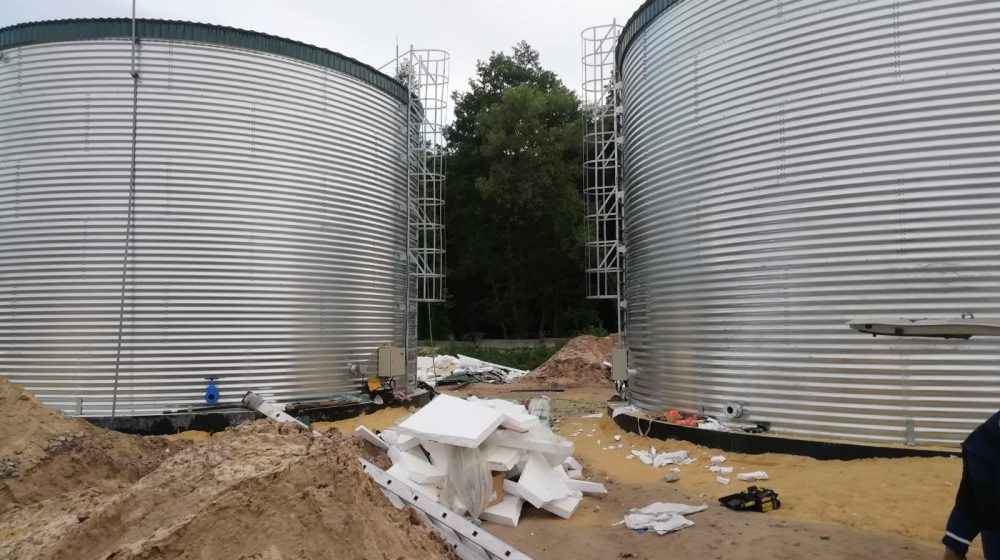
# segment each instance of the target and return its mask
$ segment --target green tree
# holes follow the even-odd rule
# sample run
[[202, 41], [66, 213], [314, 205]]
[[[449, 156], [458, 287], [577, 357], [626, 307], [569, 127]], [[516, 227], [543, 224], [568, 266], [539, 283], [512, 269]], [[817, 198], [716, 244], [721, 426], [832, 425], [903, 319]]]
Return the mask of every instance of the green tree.
[[583, 297], [583, 200], [580, 191], [580, 129], [579, 100], [554, 74], [540, 67], [538, 53], [524, 42], [515, 45], [512, 56], [494, 52], [487, 62], [479, 62], [469, 92], [455, 95], [456, 119], [446, 132], [449, 143], [448, 208], [449, 289], [453, 302], [450, 324], [460, 333], [477, 332], [508, 337], [559, 335], [597, 321], [594, 306]]

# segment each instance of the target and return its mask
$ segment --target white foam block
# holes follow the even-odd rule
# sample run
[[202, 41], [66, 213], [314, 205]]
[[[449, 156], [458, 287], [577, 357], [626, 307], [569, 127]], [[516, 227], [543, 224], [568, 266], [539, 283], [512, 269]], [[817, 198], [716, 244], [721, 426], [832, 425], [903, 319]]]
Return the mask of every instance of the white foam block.
[[517, 494], [536, 507], [541, 508], [549, 502], [562, 499], [570, 495], [570, 490], [566, 485], [564, 475], [560, 475], [561, 466], [553, 468], [542, 454], [537, 452], [529, 452], [527, 463], [517, 483]]
[[399, 466], [405, 472], [409, 479], [419, 484], [424, 484], [435, 485], [443, 482], [445, 477], [444, 472], [423, 459], [409, 452], [401, 451], [394, 447], [390, 447], [388, 451], [388, 455], [394, 466]]
[[381, 439], [391, 446], [398, 447], [400, 450], [405, 451], [409, 450], [420, 444], [420, 439], [406, 434], [401, 434], [396, 430], [391, 428], [382, 431], [379, 435]]
[[418, 445], [405, 451], [404, 452], [425, 462], [429, 462], [429, 458], [428, 455], [420, 445]]
[[492, 399], [477, 401], [480, 403], [500, 411], [504, 414], [504, 419], [501, 426], [505, 428], [519, 432], [526, 432], [531, 428], [540, 422], [539, 418], [528, 413], [526, 408], [522, 405], [501, 399]]
[[408, 418], [398, 426], [400, 432], [420, 438], [461, 447], [478, 447], [502, 422], [505, 416], [501, 412], [486, 406], [447, 395], [439, 395], [428, 404]]
[[650, 454], [650, 453], [643, 450], [633, 450], [632, 454], [640, 459], [644, 464], [651, 465], [654, 463], [654, 458]]
[[677, 463], [681, 462], [688, 458], [688, 453], [684, 450], [677, 450], [679, 451], [667, 452], [662, 453], [658, 455], [666, 459], [669, 459]]
[[366, 441], [379, 448], [385, 450], [389, 450], [389, 445], [365, 426], [358, 426], [355, 431], [356, 434]]
[[569, 519], [578, 508], [582, 501], [582, 495], [579, 491], [574, 491], [567, 497], [557, 500], [552, 501], [546, 504], [541, 508], [565, 519]]
[[602, 495], [607, 494], [607, 488], [602, 484], [597, 482], [578, 480], [568, 480], [564, 483], [572, 490], [579, 491], [583, 493], [598, 494]]
[[653, 458], [652, 464], [655, 468], [659, 468], [665, 465], [672, 464], [675, 462], [672, 458], [668, 457], [666, 453], [662, 453]]
[[390, 428], [383, 430], [379, 433], [379, 437], [389, 445], [395, 445], [398, 440], [399, 434], [395, 429]]
[[509, 431], [502, 431], [497, 433], [497, 442], [503, 446], [528, 451], [535, 451], [543, 453], [552, 464], [560, 464], [573, 454], [574, 446], [572, 442], [554, 434], [549, 427], [543, 424], [534, 425], [527, 433], [520, 433]]
[[487, 451], [486, 456], [487, 465], [491, 471], [504, 472], [508, 472], [515, 468], [520, 461], [524, 452], [519, 450], [501, 446], [493, 446]]
[[435, 485], [427, 484], [419, 484], [409, 478], [409, 473], [400, 465], [392, 465], [386, 472], [422, 495], [436, 502], [440, 501], [440, 491]]
[[768, 474], [764, 471], [754, 471], [756, 472], [744, 473], [739, 473], [737, 476], [738, 479], [742, 481], [748, 481], [767, 480], [769, 479]]
[[448, 456], [447, 446], [443, 444], [425, 439], [420, 441], [422, 448], [428, 452], [431, 464], [438, 468], [447, 475], [449, 461]]
[[540, 423], [539, 418], [527, 413], [514, 413], [503, 410], [504, 419], [501, 425], [505, 428], [520, 432], [526, 432], [532, 427]]
[[[577, 470], [569, 468], [565, 462], [558, 467], [555, 467], [554, 470], [566, 481], [574, 479], [583, 479], [583, 474], [582, 470]], [[566, 487], [569, 487], [568, 483]]]
[[506, 494], [503, 500], [499, 503], [483, 511], [480, 517], [481, 519], [510, 527], [517, 527], [522, 510], [524, 501], [521, 497], [513, 494]]

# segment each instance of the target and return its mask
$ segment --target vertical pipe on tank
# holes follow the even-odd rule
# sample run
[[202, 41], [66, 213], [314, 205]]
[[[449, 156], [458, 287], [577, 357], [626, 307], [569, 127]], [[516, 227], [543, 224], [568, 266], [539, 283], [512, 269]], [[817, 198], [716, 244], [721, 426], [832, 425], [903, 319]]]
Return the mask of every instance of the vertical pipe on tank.
[[132, 0], [130, 52], [130, 74], [133, 82], [130, 160], [130, 173], [122, 270], [118, 327], [112, 397], [111, 420], [115, 419], [116, 415], [123, 337], [125, 304], [129, 255], [134, 246], [134, 231], [137, 143], [137, 114], [139, 75], [137, 69], [137, 41], [136, 0]]

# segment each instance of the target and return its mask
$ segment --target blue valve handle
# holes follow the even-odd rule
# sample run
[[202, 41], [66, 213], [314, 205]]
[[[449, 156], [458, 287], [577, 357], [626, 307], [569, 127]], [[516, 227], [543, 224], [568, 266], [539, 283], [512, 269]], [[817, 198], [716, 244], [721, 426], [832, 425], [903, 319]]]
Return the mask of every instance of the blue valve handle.
[[204, 396], [204, 399], [207, 404], [217, 404], [220, 397], [220, 393], [218, 388], [214, 382], [210, 382], [207, 386]]

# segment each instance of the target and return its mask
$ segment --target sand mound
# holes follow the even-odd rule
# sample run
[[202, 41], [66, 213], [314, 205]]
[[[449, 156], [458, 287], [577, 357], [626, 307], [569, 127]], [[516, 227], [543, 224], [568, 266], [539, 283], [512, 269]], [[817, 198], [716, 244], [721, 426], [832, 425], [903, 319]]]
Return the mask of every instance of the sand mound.
[[241, 425], [198, 444], [132, 436], [107, 431], [47, 408], [20, 387], [0, 380], [0, 497], [0, 558], [13, 560], [56, 559], [149, 560], [155, 559], [272, 560], [454, 558], [450, 549], [435, 532], [406, 510], [396, 510], [361, 470], [355, 453], [359, 443], [332, 430], [319, 438], [297, 426], [263, 421]]
[[12, 503], [25, 505], [73, 490], [79, 490], [93, 486], [112, 491], [126, 483], [134, 482], [156, 467], [168, 454], [170, 447], [180, 447], [161, 438], [145, 438], [106, 431], [47, 407], [18, 385], [0, 379], [0, 509]]
[[597, 385], [610, 385], [610, 381], [603, 366], [603, 362], [610, 361], [612, 352], [617, 343], [617, 334], [602, 338], [587, 335], [573, 338], [548, 360], [529, 374], [522, 378], [523, 382], [542, 383], [554, 387], [577, 387]]
[[346, 437], [332, 431], [318, 438], [297, 427], [261, 421], [237, 427], [204, 443], [182, 450], [114, 499], [99, 506], [39, 557], [53, 559], [107, 558], [126, 559], [198, 559], [267, 560], [452, 558], [450, 548], [432, 531], [405, 511], [394, 509], [361, 469]]

